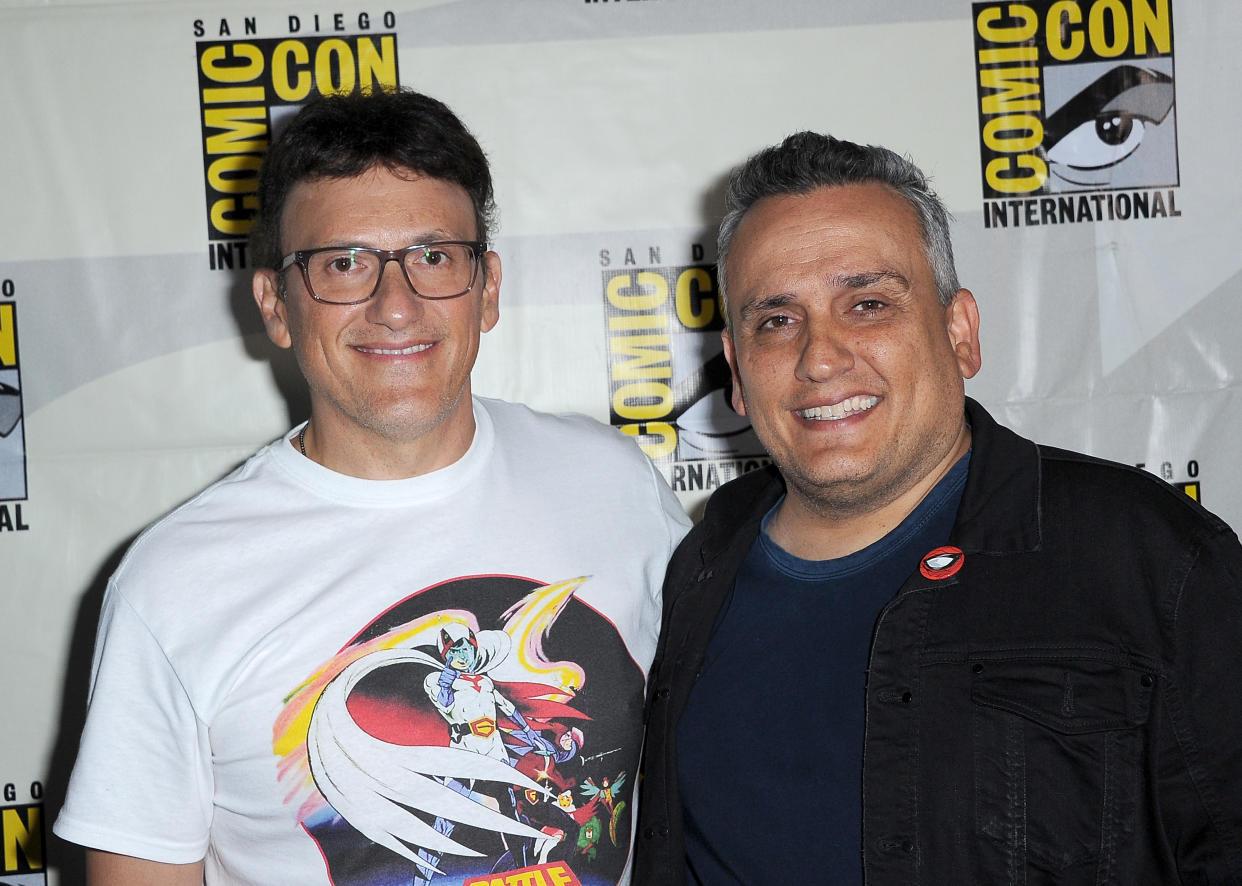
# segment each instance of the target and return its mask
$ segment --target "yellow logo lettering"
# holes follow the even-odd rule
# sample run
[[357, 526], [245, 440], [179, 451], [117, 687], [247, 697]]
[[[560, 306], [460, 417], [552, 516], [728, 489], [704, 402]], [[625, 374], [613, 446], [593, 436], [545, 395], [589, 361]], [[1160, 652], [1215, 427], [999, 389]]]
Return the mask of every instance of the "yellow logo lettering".
[[1075, 0], [1059, 0], [1050, 6], [1046, 19], [1046, 40], [1049, 53], [1053, 58], [1062, 61], [1074, 60], [1082, 53], [1085, 43], [1085, 39], [1081, 29], [1082, 11]]
[[[982, 112], [989, 115], [1006, 113], [1016, 111], [1037, 111], [1041, 108], [1039, 77], [1039, 69], [1035, 67], [1018, 67], [1014, 68], [985, 68], [980, 71], [980, 86], [995, 91], [983, 97], [981, 103]], [[1033, 99], [1028, 97], [1034, 95]]]
[[[711, 276], [705, 268], [691, 267], [683, 271], [677, 278], [675, 300], [677, 316], [683, 326], [694, 329], [706, 326], [714, 319], [716, 312], [716, 299], [703, 295], [712, 291]], [[698, 310], [694, 310], [697, 294]]]
[[[273, 87], [278, 97], [287, 102], [298, 102], [308, 97], [313, 79], [307, 69], [310, 57], [305, 44], [299, 41], [287, 40], [278, 44], [273, 52], [272, 67]], [[291, 75], [296, 79], [290, 80]]]
[[1005, 153], [1019, 153], [1032, 150], [1042, 144], [1044, 132], [1043, 124], [1040, 119], [1031, 115], [1007, 115], [990, 119], [984, 126], [983, 137], [985, 144], [994, 151]]
[[[1007, 194], [1028, 193], [1042, 187], [1047, 177], [1047, 166], [1045, 161], [1037, 155], [1021, 155], [1014, 157], [997, 157], [988, 163], [985, 170], [985, 176], [989, 185], [996, 190]], [[1014, 167], [1027, 170], [1027, 174], [1014, 174]]]
[[630, 358], [620, 362], [614, 362], [612, 375], [615, 380], [667, 379], [672, 377], [671, 365], [657, 365], [670, 363], [670, 337], [666, 333], [656, 335], [635, 335], [612, 338], [611, 353]]
[[359, 81], [364, 88], [378, 85], [382, 90], [392, 92], [396, 90], [397, 84], [395, 41], [391, 34], [380, 38], [380, 48], [376, 47], [373, 38], [362, 38], [357, 45], [357, 58]]
[[204, 124], [209, 128], [225, 130], [207, 137], [206, 142], [207, 153], [211, 155], [252, 152], [264, 152], [267, 148], [267, 136], [266, 109], [261, 106], [228, 108], [209, 108], [204, 110]]
[[[202, 54], [200, 63], [203, 73], [214, 82], [225, 83], [246, 83], [259, 77], [264, 69], [263, 55], [259, 47], [251, 44], [237, 43], [208, 47]], [[229, 64], [225, 62], [242, 62]]]
[[[606, 294], [610, 303], [623, 310], [650, 310], [663, 304], [668, 298], [668, 283], [662, 275], [645, 271], [632, 275], [619, 275], [609, 280]], [[639, 288], [639, 294], [626, 294], [626, 289]]]
[[12, 303], [0, 304], [0, 366], [12, 367], [17, 366], [15, 307]]
[[[42, 847], [42, 823], [40, 806], [29, 806], [24, 808], [27, 815], [26, 820], [22, 821], [21, 808], [11, 807], [0, 810], [0, 831], [3, 835], [3, 872], [10, 872], [22, 870], [43, 870]], [[19, 863], [18, 856], [19, 850], [25, 863]]]
[[[1125, 5], [1119, 0], [1098, 0], [1090, 9], [1088, 27], [1092, 49], [1100, 58], [1114, 58], [1124, 53], [1129, 46], [1129, 18]], [[1111, 43], [1109, 39], [1110, 29], [1112, 34]]]
[[1169, 0], [1156, 0], [1154, 9], [1149, 0], [1133, 0], [1132, 15], [1133, 13], [1135, 53], [1141, 56], [1148, 56], [1148, 39], [1158, 54], [1169, 54], [1172, 48], [1171, 37], [1171, 22]]
[[352, 51], [345, 41], [338, 39], [329, 39], [320, 44], [315, 53], [315, 67], [316, 85], [320, 93], [325, 95], [334, 93], [345, 94], [352, 93], [356, 84], [356, 73]]
[[613, 396], [613, 412], [627, 419], [639, 421], [655, 419], [668, 415], [674, 403], [672, 391], [669, 385], [659, 382], [630, 382], [620, 387]]
[[[1022, 4], [1008, 4], [1003, 13], [1000, 5], [985, 8], [979, 14], [976, 21], [978, 32], [984, 39], [996, 43], [1017, 43], [1032, 39], [1038, 28], [1038, 16], [1032, 8]], [[1005, 18], [1016, 20], [1019, 24], [1009, 27], [997, 27], [995, 23]]]
[[676, 429], [670, 424], [666, 422], [647, 422], [621, 425], [619, 429], [628, 436], [639, 438], [637, 442], [644, 453], [651, 459], [658, 459], [672, 454], [677, 447], [677, 440]]

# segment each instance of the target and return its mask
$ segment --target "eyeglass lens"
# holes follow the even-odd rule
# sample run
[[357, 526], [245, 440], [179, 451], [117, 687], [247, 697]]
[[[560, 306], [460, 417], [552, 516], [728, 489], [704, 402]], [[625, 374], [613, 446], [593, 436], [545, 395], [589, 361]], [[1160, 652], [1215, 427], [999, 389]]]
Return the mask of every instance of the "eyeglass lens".
[[[333, 302], [352, 302], [366, 299], [375, 291], [381, 274], [389, 259], [373, 251], [360, 248], [342, 248], [317, 251], [307, 257], [306, 266], [310, 284], [315, 296], [321, 300]], [[418, 294], [428, 298], [446, 298], [460, 295], [469, 290], [473, 282], [477, 260], [475, 251], [469, 245], [453, 244], [435, 244], [408, 249], [403, 256], [402, 264], [409, 282]]]

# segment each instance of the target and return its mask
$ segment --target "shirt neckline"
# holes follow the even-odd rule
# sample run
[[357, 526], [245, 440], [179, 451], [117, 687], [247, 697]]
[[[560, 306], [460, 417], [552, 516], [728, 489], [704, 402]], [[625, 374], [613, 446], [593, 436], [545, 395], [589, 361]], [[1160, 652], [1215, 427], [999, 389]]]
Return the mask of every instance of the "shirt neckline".
[[875, 542], [851, 554], [828, 560], [807, 560], [788, 552], [772, 539], [766, 528], [784, 498], [783, 494], [763, 518], [757, 540], [764, 554], [774, 566], [791, 577], [817, 580], [841, 578], [870, 568], [898, 549], [924, 528], [948, 502], [959, 501], [966, 482], [971, 454], [968, 450], [899, 525]]
[[305, 426], [306, 422], [301, 423], [266, 447], [267, 454], [276, 466], [299, 485], [318, 496], [348, 505], [399, 506], [415, 501], [428, 501], [460, 493], [465, 484], [477, 474], [488, 461], [494, 444], [494, 424], [484, 405], [472, 397], [475, 431], [469, 447], [458, 460], [440, 469], [414, 477], [394, 480], [374, 480], [355, 477], [334, 471], [304, 456], [291, 443]]

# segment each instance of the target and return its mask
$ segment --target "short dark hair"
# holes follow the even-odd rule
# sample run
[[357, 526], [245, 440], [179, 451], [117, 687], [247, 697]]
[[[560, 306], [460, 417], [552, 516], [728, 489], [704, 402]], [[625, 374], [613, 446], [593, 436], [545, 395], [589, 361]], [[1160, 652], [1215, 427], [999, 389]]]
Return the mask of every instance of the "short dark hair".
[[781, 144], [767, 148], [753, 155], [731, 175], [726, 196], [726, 211], [718, 234], [718, 288], [723, 301], [726, 297], [726, 259], [734, 236], [743, 217], [761, 199], [771, 196], [808, 193], [822, 187], [832, 187], [873, 182], [888, 186], [907, 201], [915, 211], [920, 223], [926, 254], [936, 282], [938, 297], [942, 304], [949, 304], [959, 288], [949, 230], [950, 216], [924, 174], [911, 160], [883, 147], [860, 145], [824, 134], [804, 131], [789, 136]]
[[303, 180], [349, 178], [378, 167], [397, 173], [410, 172], [461, 185], [474, 206], [478, 240], [489, 240], [495, 213], [492, 181], [486, 156], [474, 136], [445, 104], [431, 97], [406, 89], [392, 92], [370, 91], [314, 98], [285, 126], [267, 152], [259, 174], [258, 191], [259, 210], [250, 234], [252, 264], [257, 267], [277, 268], [282, 257], [280, 238], [281, 215], [291, 189]]

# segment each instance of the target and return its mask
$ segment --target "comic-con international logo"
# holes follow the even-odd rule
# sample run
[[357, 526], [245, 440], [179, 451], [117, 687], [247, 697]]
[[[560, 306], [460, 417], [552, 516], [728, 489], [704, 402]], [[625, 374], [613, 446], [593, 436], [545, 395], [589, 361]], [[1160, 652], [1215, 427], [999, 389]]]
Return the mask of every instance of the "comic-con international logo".
[[[17, 303], [10, 297], [0, 298], [0, 502], [14, 502], [27, 499], [26, 453], [25, 448], [20, 363], [17, 328]], [[0, 530], [23, 528], [19, 505], [13, 505], [17, 519], [6, 504], [0, 504]], [[0, 283], [6, 293], [11, 292], [12, 282], [7, 280]]]
[[[396, 33], [305, 35], [298, 33], [272, 39], [210, 40], [197, 42], [197, 52], [210, 267], [214, 269], [246, 268], [246, 241], [257, 207], [257, 173], [275, 125], [313, 95], [347, 93], [357, 90], [395, 90], [399, 84]], [[307, 17], [306, 24], [295, 14], [280, 22], [291, 30], [300, 30], [313, 21], [315, 29], [320, 26], [319, 16]], [[345, 25], [338, 16], [322, 25], [337, 30]], [[386, 13], [382, 21], [388, 28], [396, 24], [393, 13]], [[373, 19], [360, 15], [357, 25], [370, 27]], [[257, 28], [254, 19], [244, 20], [247, 34]], [[230, 32], [227, 21], [222, 22], [221, 31]], [[204, 30], [202, 22], [196, 22], [196, 32]]]
[[1176, 200], [1179, 179], [1176, 128], [1174, 57], [1171, 0], [1047, 0], [1027, 3], [974, 3], [973, 10], [985, 224], [989, 228], [1179, 216]]
[[730, 375], [720, 335], [723, 324], [716, 295], [715, 265], [604, 269], [603, 280], [609, 362], [610, 423], [635, 439], [646, 454], [661, 467], [675, 491], [709, 490], [769, 461], [748, 420], [734, 412], [730, 404]]

